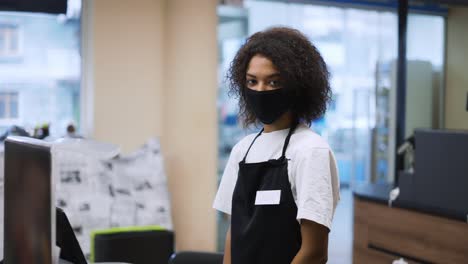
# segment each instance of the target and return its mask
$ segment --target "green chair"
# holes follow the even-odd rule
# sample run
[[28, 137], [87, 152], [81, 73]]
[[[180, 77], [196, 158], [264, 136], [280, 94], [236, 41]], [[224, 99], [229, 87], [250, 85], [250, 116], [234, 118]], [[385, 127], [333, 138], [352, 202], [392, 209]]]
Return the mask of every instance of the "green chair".
[[145, 226], [141, 227], [125, 227], [113, 228], [102, 230], [96, 230], [91, 233], [91, 253], [90, 258], [91, 262], [126, 262], [134, 264], [166, 264], [170, 258], [174, 251], [174, 233], [158, 226]]

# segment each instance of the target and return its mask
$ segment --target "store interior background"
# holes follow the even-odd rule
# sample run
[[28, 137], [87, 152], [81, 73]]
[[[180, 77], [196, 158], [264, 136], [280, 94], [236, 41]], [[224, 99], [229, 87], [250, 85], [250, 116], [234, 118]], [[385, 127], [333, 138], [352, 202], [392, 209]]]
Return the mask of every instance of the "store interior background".
[[[232, 146], [250, 130], [242, 129], [236, 117], [236, 100], [228, 96], [224, 75], [236, 51], [250, 34], [274, 25], [287, 25], [303, 31], [319, 49], [329, 66], [334, 97], [326, 115], [311, 126], [327, 140], [336, 154], [340, 170], [342, 199], [337, 209], [330, 238], [329, 263], [350, 263], [352, 258], [352, 187], [363, 182], [394, 182], [394, 151], [396, 68], [398, 33], [397, 11], [376, 5], [362, 5], [362, 1], [325, 1], [201, 0], [194, 1], [180, 0], [69, 0], [72, 11], [64, 17], [0, 12], [0, 126], [3, 131], [13, 123], [30, 128], [46, 122], [51, 122], [51, 134], [58, 136], [64, 134], [66, 125], [73, 122], [83, 136], [119, 145], [124, 152], [130, 152], [142, 145], [148, 138], [157, 137], [161, 142], [171, 198], [177, 250], [221, 251], [229, 217], [212, 210], [212, 204], [221, 175]], [[468, 130], [468, 113], [466, 108], [468, 76], [465, 71], [468, 67], [468, 7], [460, 5], [426, 10], [411, 9], [408, 17], [406, 135], [410, 136], [414, 128], [424, 127]]]
[[[294, 27], [305, 33], [318, 48], [330, 68], [334, 98], [324, 118], [314, 122], [312, 128], [329, 142], [337, 157], [340, 174], [342, 200], [338, 205], [330, 237], [329, 254], [329, 263], [348, 263], [352, 260], [353, 220], [352, 187], [364, 183], [393, 183], [395, 173], [393, 168], [395, 151], [391, 146], [395, 145], [395, 132], [396, 69], [398, 46], [398, 12], [375, 6], [344, 5], [337, 0], [334, 6], [294, 1], [244, 1], [242, 6], [224, 5], [218, 7], [219, 22], [218, 35], [220, 65], [219, 102], [221, 106], [219, 131], [220, 141], [220, 155], [218, 175], [222, 173], [223, 166], [233, 145], [246, 133], [236, 123], [236, 101], [228, 96], [226, 84], [221, 81], [235, 53], [247, 36], [265, 28], [279, 24]], [[466, 43], [466, 38], [459, 35], [462, 25], [467, 22], [467, 8], [450, 8], [446, 10], [411, 10], [408, 17], [407, 54], [406, 130], [405, 138], [411, 136], [415, 128], [435, 128], [466, 129], [467, 114], [464, 110], [464, 99], [456, 98], [455, 94], [463, 97], [467, 91], [461, 84], [466, 83], [459, 71], [464, 63], [459, 59], [468, 53], [462, 43]], [[222, 250], [224, 232], [229, 224], [229, 218], [222, 214], [218, 214], [218, 250]]]

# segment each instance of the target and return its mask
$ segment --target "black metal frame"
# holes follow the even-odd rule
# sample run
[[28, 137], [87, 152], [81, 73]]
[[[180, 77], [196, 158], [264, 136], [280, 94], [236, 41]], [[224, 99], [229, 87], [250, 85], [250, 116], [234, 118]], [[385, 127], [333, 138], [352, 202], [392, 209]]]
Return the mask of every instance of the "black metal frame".
[[54, 14], [64, 14], [67, 12], [67, 8], [68, 0], [41, 0], [40, 1], [34, 0], [0, 0], [0, 11], [5, 11], [28, 12], [34, 12]]
[[[396, 137], [395, 144], [395, 150], [404, 142], [405, 138], [406, 103], [406, 87], [407, 63], [406, 59], [407, 31], [408, 9], [408, 0], [399, 0], [398, 5], [398, 47], [397, 70], [397, 79], [396, 102], [396, 129], [395, 133]], [[395, 160], [395, 176], [394, 185], [398, 186], [398, 170], [403, 167], [404, 159], [400, 156], [396, 155]]]

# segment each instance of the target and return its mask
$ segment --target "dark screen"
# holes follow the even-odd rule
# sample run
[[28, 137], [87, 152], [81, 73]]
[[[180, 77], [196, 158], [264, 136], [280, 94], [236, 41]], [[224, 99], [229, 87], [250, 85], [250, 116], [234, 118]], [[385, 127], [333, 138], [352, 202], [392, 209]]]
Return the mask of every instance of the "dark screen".
[[4, 219], [4, 264], [51, 264], [51, 169], [51, 156], [49, 147], [8, 139], [5, 143], [5, 176]]

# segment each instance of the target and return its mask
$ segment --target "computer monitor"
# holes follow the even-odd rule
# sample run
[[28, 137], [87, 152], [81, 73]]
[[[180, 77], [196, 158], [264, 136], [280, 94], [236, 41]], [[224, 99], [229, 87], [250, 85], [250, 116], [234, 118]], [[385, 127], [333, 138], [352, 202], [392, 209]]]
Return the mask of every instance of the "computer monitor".
[[53, 206], [52, 178], [51, 145], [43, 141], [20, 137], [10, 137], [5, 140], [4, 191], [4, 264], [52, 264], [55, 241], [55, 206]]

